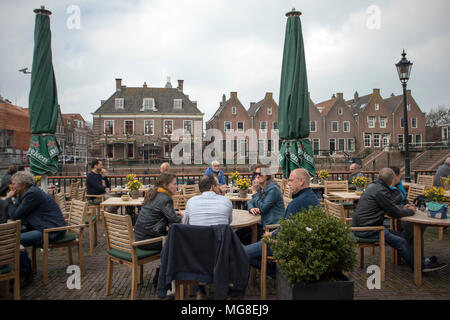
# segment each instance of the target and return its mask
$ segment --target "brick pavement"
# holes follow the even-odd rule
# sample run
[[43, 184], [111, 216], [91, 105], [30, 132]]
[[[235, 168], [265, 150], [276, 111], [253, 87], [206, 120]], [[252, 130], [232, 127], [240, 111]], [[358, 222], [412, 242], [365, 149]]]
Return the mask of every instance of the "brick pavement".
[[[21, 299], [26, 300], [37, 300], [41, 299], [52, 300], [62, 299], [67, 300], [77, 300], [130, 299], [131, 269], [125, 266], [114, 264], [114, 272], [111, 296], [105, 297], [106, 263], [105, 241], [103, 235], [103, 228], [99, 224], [99, 245], [95, 248], [93, 256], [89, 256], [87, 231], [84, 244], [84, 256], [86, 275], [82, 277], [80, 290], [73, 289], [69, 290], [65, 284], [69, 276], [66, 272], [68, 261], [66, 251], [61, 257], [58, 250], [51, 250], [49, 257], [49, 284], [45, 287], [42, 278], [41, 254], [38, 254], [38, 270], [31, 284], [21, 291]], [[406, 265], [397, 266], [390, 263], [390, 248], [386, 249], [386, 281], [382, 283], [380, 290], [369, 290], [366, 286], [368, 275], [365, 269], [360, 269], [358, 265], [350, 275], [355, 281], [354, 299], [450, 299], [450, 266], [440, 271], [427, 274], [423, 276], [423, 283], [422, 287], [416, 287], [413, 282], [413, 274]], [[450, 230], [447, 230], [443, 241], [437, 241], [437, 229], [429, 227], [425, 233], [425, 256], [437, 255], [440, 260], [450, 265]], [[157, 299], [155, 290], [151, 284], [151, 280], [159, 263], [154, 262], [144, 266], [144, 283], [138, 286], [137, 299]], [[245, 298], [247, 300], [259, 300], [259, 285], [249, 285]], [[276, 299], [276, 281], [268, 278], [267, 285], [268, 299]], [[378, 248], [372, 257], [369, 249], [366, 249], [365, 266], [378, 263]], [[78, 263], [78, 257], [74, 249], [74, 263]], [[212, 296], [211, 287], [207, 287], [207, 293]], [[186, 295], [186, 300], [195, 298]]]

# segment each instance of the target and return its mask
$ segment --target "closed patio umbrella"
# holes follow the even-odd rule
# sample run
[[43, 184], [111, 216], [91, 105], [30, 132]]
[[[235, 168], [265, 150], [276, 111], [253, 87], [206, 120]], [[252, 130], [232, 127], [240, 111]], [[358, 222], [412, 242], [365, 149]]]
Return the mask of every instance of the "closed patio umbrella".
[[36, 9], [34, 40], [34, 47], [31, 80], [31, 84], [29, 98], [29, 110], [30, 130], [32, 135], [28, 152], [30, 159], [30, 170], [35, 175], [43, 175], [43, 182], [44, 190], [46, 187], [46, 178], [48, 174], [55, 174], [58, 169], [58, 156], [61, 151], [55, 136], [58, 112], [58, 104], [56, 84], [52, 62], [50, 21], [49, 17], [52, 13], [43, 7]]
[[310, 133], [309, 120], [309, 100], [305, 54], [300, 17], [301, 12], [293, 10], [285, 15], [288, 17], [286, 28], [281, 77], [278, 120], [279, 132], [279, 136], [281, 140], [281, 145], [279, 158], [284, 177], [288, 178], [291, 171], [297, 168], [305, 168], [312, 176], [316, 175], [311, 142], [308, 138]]

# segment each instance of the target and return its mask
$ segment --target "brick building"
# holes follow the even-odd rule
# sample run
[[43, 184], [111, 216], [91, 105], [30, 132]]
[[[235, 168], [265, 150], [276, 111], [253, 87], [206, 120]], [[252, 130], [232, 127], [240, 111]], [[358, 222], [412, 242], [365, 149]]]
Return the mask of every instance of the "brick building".
[[157, 160], [170, 159], [172, 148], [180, 142], [171, 140], [179, 128], [185, 134], [192, 134], [191, 144], [195, 135], [203, 137], [203, 115], [197, 107], [197, 102], [190, 100], [188, 95], [183, 92], [183, 80], [178, 80], [178, 87], [173, 89], [169, 78], [164, 88], [149, 88], [145, 82], [142, 87], [127, 87], [122, 84], [122, 79], [116, 79], [116, 91], [106, 100], [102, 100], [101, 105], [93, 114], [93, 138], [94, 156], [118, 160], [122, 159], [133, 160]]
[[62, 119], [65, 131], [65, 136], [66, 138], [64, 146], [60, 144], [61, 148], [65, 147], [64, 148], [64, 155], [74, 156], [78, 158], [77, 159], [85, 161], [89, 156], [89, 151], [91, 143], [92, 137], [91, 131], [86, 124], [86, 122], [83, 117], [79, 114], [62, 114]]
[[31, 136], [28, 109], [21, 108], [14, 105], [8, 100], [3, 98], [0, 96], [0, 153], [9, 153], [24, 154], [28, 150]]

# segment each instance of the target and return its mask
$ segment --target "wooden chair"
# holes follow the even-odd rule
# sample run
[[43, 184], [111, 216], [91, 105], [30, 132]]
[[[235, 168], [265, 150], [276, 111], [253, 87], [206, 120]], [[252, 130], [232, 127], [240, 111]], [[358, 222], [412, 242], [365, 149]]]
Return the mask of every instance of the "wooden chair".
[[90, 256], [92, 256], [94, 248], [98, 243], [98, 239], [97, 222], [100, 218], [100, 203], [106, 200], [105, 199], [104, 195], [88, 195], [85, 190], [85, 195], [84, 197], [88, 203], [88, 214], [85, 222], [89, 227], [89, 245], [90, 249], [89, 252]]
[[9, 297], [9, 283], [10, 279], [14, 279], [14, 300], [20, 300], [20, 244], [21, 222], [20, 220], [17, 221], [0, 224], [0, 281], [6, 281], [5, 289], [6, 293], [5, 297]]
[[287, 208], [287, 207], [292, 200], [293, 200], [292, 198], [288, 198], [283, 196], [283, 199], [285, 208]]
[[70, 186], [69, 193], [66, 193], [66, 198], [69, 200], [73, 199], [77, 197], [78, 189], [80, 186], [80, 182], [78, 181], [73, 181]]
[[86, 191], [86, 187], [79, 187], [77, 190], [76, 194], [74, 198], [75, 199], [81, 201], [86, 201], [85, 198]]
[[324, 185], [324, 199], [332, 201], [336, 201], [341, 200], [340, 198], [336, 197], [330, 195], [330, 192], [348, 192], [348, 182], [347, 180], [339, 181], [329, 181], [325, 180]]
[[409, 203], [413, 203], [414, 199], [418, 196], [420, 195], [424, 195], [426, 187], [424, 186], [426, 185], [412, 184], [411, 184], [408, 190], [407, 197], [407, 199]]
[[292, 193], [289, 186], [287, 182], [286, 182], [283, 189], [283, 197], [285, 198], [292, 199]]
[[425, 189], [428, 189], [433, 187], [433, 183], [434, 177], [430, 175], [418, 175], [417, 180], [417, 184], [426, 186], [425, 187]]
[[444, 177], [440, 177], [441, 187], [442, 187], [446, 190], [450, 190], [450, 184], [446, 183], [446, 179], [448, 178]]
[[196, 195], [201, 194], [199, 190], [199, 188], [198, 184], [193, 184], [195, 185], [183, 185], [182, 188], [182, 195], [187, 195], [192, 194]]
[[[380, 247], [380, 259], [381, 281], [385, 280], [386, 261], [385, 256], [385, 241], [384, 226], [375, 226], [371, 227], [350, 227], [351, 231], [380, 231], [379, 240], [374, 240], [358, 238], [357, 246], [360, 250], [360, 268], [364, 268], [364, 249], [370, 247], [368, 248]], [[341, 220], [345, 223], [349, 223], [353, 220], [351, 218], [347, 218], [343, 205], [326, 200], [325, 201], [326, 210], [327, 214]]]
[[[262, 243], [262, 250], [261, 263], [260, 282], [261, 300], [266, 300], [266, 282], [267, 266], [267, 261], [276, 262], [275, 258], [272, 256], [268, 256], [267, 253], [267, 244], [263, 242]], [[278, 224], [274, 224], [276, 225], [266, 225], [265, 228], [265, 232], [267, 232], [277, 228], [281, 225]]]
[[173, 200], [174, 208], [176, 210], [185, 210], [187, 202], [194, 194], [190, 195], [176, 195], [172, 196]]
[[69, 215], [70, 211], [70, 203], [67, 202], [64, 193], [60, 192], [60, 193], [55, 194], [55, 200], [58, 205], [60, 209], [63, 214], [64, 218], [67, 219]]
[[113, 266], [113, 262], [126, 265], [132, 268], [131, 300], [135, 300], [137, 291], [138, 279], [139, 277], [139, 283], [143, 283], [143, 268], [144, 264], [160, 259], [160, 250], [144, 250], [137, 248], [139, 245], [149, 244], [163, 241], [163, 237], [154, 238], [142, 241], [135, 242], [134, 233], [130, 215], [119, 215], [103, 212], [103, 222], [105, 233], [108, 258], [106, 284], [106, 288], [105, 295], [107, 296], [111, 293]]
[[[84, 202], [74, 199], [71, 204], [68, 222], [68, 226], [45, 229], [44, 230], [42, 250], [43, 248], [43, 272], [44, 284], [48, 285], [48, 259], [49, 249], [66, 247], [68, 249], [69, 265], [73, 265], [72, 252], [72, 247], [74, 246], [78, 247], [78, 254], [81, 273], [84, 277], [85, 273], [83, 258], [83, 230], [86, 226], [85, 222], [87, 213], [87, 202]], [[65, 236], [61, 239], [53, 242], [49, 242], [49, 233], [52, 232], [61, 231], [66, 230]], [[33, 272], [35, 273], [37, 269], [36, 257], [37, 247], [33, 247], [32, 256]], [[76, 231], [70, 233], [66, 231]]]

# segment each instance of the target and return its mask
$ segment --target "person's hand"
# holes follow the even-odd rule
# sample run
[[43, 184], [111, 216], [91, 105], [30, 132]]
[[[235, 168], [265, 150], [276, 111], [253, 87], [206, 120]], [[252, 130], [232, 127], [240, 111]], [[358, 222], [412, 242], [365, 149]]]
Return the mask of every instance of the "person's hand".
[[251, 187], [251, 190], [253, 194], [257, 192], [257, 186], [260, 184], [255, 180], [257, 179], [254, 179]]
[[184, 219], [184, 213], [180, 212], [182, 211], [177, 211], [176, 214], [180, 216], [183, 221]]
[[255, 215], [260, 214], [260, 209], [258, 208], [252, 208], [251, 210], [250, 208], [250, 213], [254, 214]]
[[415, 214], [416, 210], [417, 212], [417, 207], [415, 205], [411, 204], [412, 205], [407, 205], [407, 208], [413, 210]]
[[15, 196], [15, 192], [16, 191], [12, 190], [8, 192], [6, 196], [6, 198], [11, 198]]
[[102, 186], [105, 187], [106, 187], [106, 184], [104, 180], [102, 180]]
[[270, 232], [266, 231], [264, 234], [264, 236], [268, 237], [272, 237], [272, 235], [274, 231]]

